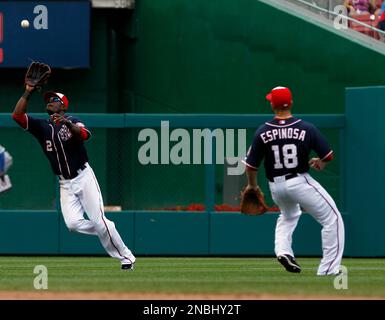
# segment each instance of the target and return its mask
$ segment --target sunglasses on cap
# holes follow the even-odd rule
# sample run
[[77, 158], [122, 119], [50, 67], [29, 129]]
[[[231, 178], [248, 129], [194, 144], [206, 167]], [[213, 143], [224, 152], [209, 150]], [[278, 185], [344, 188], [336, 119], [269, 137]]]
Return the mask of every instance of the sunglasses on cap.
[[61, 99], [58, 97], [50, 97], [48, 101], [49, 103], [54, 102], [58, 102], [62, 103]]

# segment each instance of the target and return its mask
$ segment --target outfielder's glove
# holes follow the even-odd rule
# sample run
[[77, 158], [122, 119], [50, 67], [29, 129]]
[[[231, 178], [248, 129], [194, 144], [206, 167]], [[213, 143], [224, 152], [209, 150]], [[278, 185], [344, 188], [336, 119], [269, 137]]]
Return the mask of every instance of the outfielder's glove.
[[251, 189], [244, 188], [244, 189], [241, 193], [241, 198], [240, 209], [241, 213], [248, 215], [261, 215], [265, 213], [265, 212], [269, 210], [269, 208], [265, 201], [264, 195], [259, 187], [255, 187], [257, 188]]
[[38, 62], [32, 62], [28, 68], [27, 72], [25, 76], [25, 85], [28, 85], [34, 88], [39, 90], [45, 84], [46, 84], [49, 77], [51, 73], [51, 68], [46, 64]]

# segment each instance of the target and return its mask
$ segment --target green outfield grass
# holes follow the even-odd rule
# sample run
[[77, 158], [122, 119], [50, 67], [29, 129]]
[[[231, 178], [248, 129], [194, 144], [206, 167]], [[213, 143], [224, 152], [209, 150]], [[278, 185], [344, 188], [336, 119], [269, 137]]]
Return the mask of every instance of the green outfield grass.
[[48, 291], [92, 291], [183, 293], [244, 294], [314, 295], [353, 296], [385, 296], [385, 259], [344, 259], [343, 263], [348, 269], [348, 290], [336, 290], [333, 285], [334, 276], [316, 277], [316, 271], [319, 260], [314, 258], [298, 258], [303, 270], [301, 274], [292, 274], [285, 271], [275, 258], [149, 258], [139, 257], [134, 271], [121, 271], [119, 261], [106, 257], [0, 257], [0, 291], [34, 291], [33, 280], [36, 275], [33, 271], [36, 265], [45, 265], [48, 269]]

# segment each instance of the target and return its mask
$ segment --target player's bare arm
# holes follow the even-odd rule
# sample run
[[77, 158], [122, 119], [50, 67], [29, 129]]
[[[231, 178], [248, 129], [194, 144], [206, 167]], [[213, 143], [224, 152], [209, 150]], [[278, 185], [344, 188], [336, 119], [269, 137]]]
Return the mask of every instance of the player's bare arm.
[[309, 165], [310, 167], [318, 171], [322, 171], [325, 167], [327, 164], [328, 163], [323, 161], [319, 158], [312, 158], [311, 160], [310, 158]]
[[25, 90], [23, 94], [18, 101], [14, 109], [12, 117], [22, 128], [26, 129], [27, 127], [27, 119], [26, 112], [28, 104], [28, 101], [31, 95], [35, 89], [36, 88], [27, 84], [25, 86]]
[[27, 72], [24, 79], [25, 87], [25, 91], [22, 96], [17, 103], [14, 110], [13, 114], [13, 118], [18, 122], [24, 127], [23, 121], [20, 116], [26, 113], [27, 105], [28, 105], [28, 101], [31, 95], [36, 89], [40, 89], [47, 81], [51, 73], [51, 68], [47, 65], [42, 63], [36, 62], [32, 62], [28, 68]]
[[246, 166], [246, 173], [248, 181], [248, 186], [247, 184], [246, 190], [251, 189], [255, 189], [258, 187], [257, 178], [257, 170], [250, 168]]
[[19, 100], [16, 105], [13, 113], [16, 115], [26, 114], [26, 108], [27, 110], [28, 101], [31, 95], [34, 90], [34, 87], [27, 85], [26, 84], [25, 91]]
[[310, 159], [309, 164], [310, 167], [318, 171], [323, 171], [326, 166], [333, 158], [333, 154], [331, 151], [324, 159], [316, 158], [314, 158]]

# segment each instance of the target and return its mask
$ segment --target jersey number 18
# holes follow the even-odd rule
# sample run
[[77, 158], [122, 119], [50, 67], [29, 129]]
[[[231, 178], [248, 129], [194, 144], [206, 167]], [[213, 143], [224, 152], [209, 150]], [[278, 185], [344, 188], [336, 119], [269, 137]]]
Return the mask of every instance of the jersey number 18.
[[282, 146], [283, 163], [282, 165], [280, 154], [280, 147], [277, 145], [272, 145], [272, 150], [274, 153], [275, 162], [274, 165], [274, 169], [283, 169], [284, 167], [288, 169], [296, 168], [298, 164], [297, 152], [297, 148], [296, 145], [292, 144], [286, 144]]

